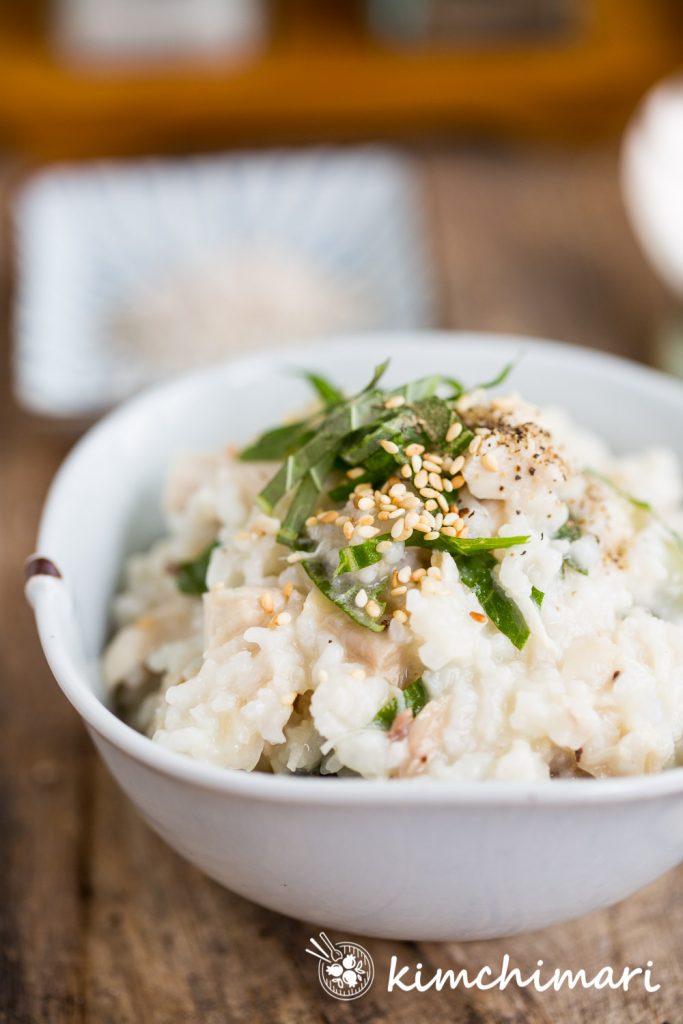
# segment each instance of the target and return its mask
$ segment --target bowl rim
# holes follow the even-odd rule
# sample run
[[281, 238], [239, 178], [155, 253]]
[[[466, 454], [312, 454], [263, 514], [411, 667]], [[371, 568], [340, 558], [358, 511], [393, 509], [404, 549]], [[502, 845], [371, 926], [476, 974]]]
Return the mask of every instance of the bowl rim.
[[[32, 606], [43, 651], [58, 685], [93, 735], [143, 767], [186, 784], [247, 799], [323, 806], [478, 806], [576, 806], [650, 799], [683, 792], [683, 766], [648, 775], [586, 780], [557, 779], [550, 782], [478, 781], [464, 782], [430, 778], [372, 780], [275, 775], [232, 769], [199, 761], [164, 748], [123, 722], [94, 694], [60, 637], [72, 608], [63, 579], [38, 574], [27, 581], [25, 594]], [[178, 394], [213, 377], [218, 369], [249, 375], [262, 371], [266, 363], [270, 374], [304, 356], [309, 362], [322, 352], [348, 345], [352, 336], [340, 335], [317, 347], [287, 346], [201, 368], [149, 387], [121, 404], [91, 427], [72, 448], [54, 476], [42, 510], [36, 551], [42, 555], [49, 554], [54, 510], [61, 503], [83, 454], [129, 420], [172, 394]], [[462, 330], [411, 330], [400, 332], [368, 332], [361, 336], [369, 342], [395, 347], [420, 342], [448, 346], [457, 340], [474, 342], [505, 359], [513, 346], [556, 356], [559, 363], [580, 359], [593, 366], [608, 369], [644, 386], [683, 403], [683, 384], [661, 372], [622, 357], [571, 344], [521, 335]], [[357, 345], [359, 334], [352, 335]]]

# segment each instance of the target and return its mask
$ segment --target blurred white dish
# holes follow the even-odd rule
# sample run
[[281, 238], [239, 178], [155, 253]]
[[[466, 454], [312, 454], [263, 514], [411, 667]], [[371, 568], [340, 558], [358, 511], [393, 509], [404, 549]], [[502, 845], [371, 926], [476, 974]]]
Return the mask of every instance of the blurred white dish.
[[[213, 359], [221, 344], [215, 327], [224, 311], [233, 308], [221, 356], [244, 353], [257, 345], [354, 330], [421, 328], [432, 324], [433, 310], [425, 238], [416, 188], [408, 162], [388, 150], [371, 148], [88, 165], [43, 171], [28, 181], [15, 208], [19, 278], [16, 315], [15, 388], [22, 405], [45, 416], [68, 417], [90, 416], [180, 366]], [[233, 267], [236, 279], [221, 290], [215, 280]], [[254, 300], [261, 288], [269, 297], [260, 305]], [[180, 352], [184, 333], [188, 335], [186, 353]], [[210, 334], [202, 345], [201, 323]]]
[[624, 199], [636, 234], [654, 268], [674, 292], [683, 298], [683, 76], [663, 82], [649, 92], [641, 104], [624, 137], [621, 168]]
[[[240, 444], [306, 399], [306, 386], [286, 372], [312, 357], [298, 348], [200, 371], [136, 398], [95, 427], [75, 448], [53, 483], [41, 525], [38, 550], [57, 564], [63, 576], [33, 575], [27, 586], [46, 656], [65, 694], [79, 712], [110, 770], [149, 824], [179, 852], [223, 885], [272, 909], [347, 932], [417, 940], [470, 939], [504, 935], [550, 924], [614, 903], [683, 860], [683, 768], [625, 779], [531, 783], [475, 782], [455, 785], [430, 779], [368, 782], [357, 779], [292, 778], [237, 772], [198, 762], [166, 750], [129, 728], [103, 705], [99, 658], [108, 631], [109, 609], [126, 553], [143, 548], [162, 530], [158, 496], [166, 466], [179, 447], [203, 449], [229, 441]], [[357, 382], [359, 359], [349, 359], [349, 345], [357, 344], [365, 366], [392, 355], [389, 383], [448, 369], [467, 380], [485, 379], [512, 358], [525, 353], [518, 372], [530, 401], [561, 404], [620, 451], [633, 447], [633, 409], [638, 409], [638, 444], [646, 447], [665, 439], [683, 461], [683, 387], [660, 374], [611, 357], [556, 344], [469, 334], [405, 334], [341, 339], [317, 350], [313, 364], [348, 388]]]

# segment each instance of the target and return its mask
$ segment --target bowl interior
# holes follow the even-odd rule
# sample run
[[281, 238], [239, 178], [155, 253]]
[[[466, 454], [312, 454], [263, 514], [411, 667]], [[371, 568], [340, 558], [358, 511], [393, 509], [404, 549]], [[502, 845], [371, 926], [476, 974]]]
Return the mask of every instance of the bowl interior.
[[47, 501], [37, 549], [58, 564], [75, 609], [77, 628], [72, 639], [58, 639], [60, 644], [79, 644], [78, 663], [86, 665], [87, 684], [100, 698], [103, 692], [97, 661], [109, 628], [109, 607], [127, 553], [142, 549], [163, 531], [159, 497], [167, 467], [178, 450], [199, 450], [233, 443], [239, 445], [310, 400], [309, 388], [295, 374], [303, 367], [318, 369], [352, 391], [365, 385], [375, 365], [390, 356], [392, 362], [385, 378], [390, 384], [439, 371], [471, 384], [491, 378], [510, 360], [518, 363], [505, 388], [519, 390], [535, 403], [564, 406], [580, 424], [599, 433], [619, 452], [666, 443], [683, 459], [683, 387], [665, 376], [608, 356], [553, 343], [473, 334], [412, 333], [404, 335], [373, 335], [353, 342], [340, 340], [312, 349], [295, 349], [221, 365], [163, 385], [125, 404], [88, 433], [72, 452], [56, 478]]

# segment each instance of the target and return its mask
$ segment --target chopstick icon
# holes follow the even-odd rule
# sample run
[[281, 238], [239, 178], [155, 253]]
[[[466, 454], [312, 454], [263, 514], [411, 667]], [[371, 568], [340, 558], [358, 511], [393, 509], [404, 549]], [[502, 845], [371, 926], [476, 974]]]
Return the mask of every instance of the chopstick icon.
[[328, 964], [343, 959], [343, 954], [331, 941], [325, 932], [320, 931], [320, 937], [326, 945], [327, 949], [322, 946], [314, 937], [310, 937], [309, 942], [315, 949], [306, 948], [305, 952]]

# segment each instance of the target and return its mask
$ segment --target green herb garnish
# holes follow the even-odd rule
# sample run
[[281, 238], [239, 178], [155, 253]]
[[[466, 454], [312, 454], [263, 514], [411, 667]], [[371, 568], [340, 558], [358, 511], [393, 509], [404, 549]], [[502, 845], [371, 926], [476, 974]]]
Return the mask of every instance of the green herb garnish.
[[306, 520], [313, 510], [324, 487], [328, 476], [332, 469], [335, 456], [331, 454], [321, 460], [321, 462], [306, 473], [300, 482], [278, 532], [278, 542], [294, 548], [299, 539]]
[[494, 556], [486, 552], [457, 561], [461, 581], [474, 592], [483, 610], [494, 625], [520, 650], [524, 647], [530, 632], [526, 622], [519, 608], [495, 579], [494, 572], [497, 562]]
[[378, 711], [373, 720], [373, 724], [375, 724], [386, 730], [390, 729], [398, 713], [399, 707], [397, 698], [394, 697]]
[[[347, 399], [339, 388], [320, 374], [308, 371], [304, 374], [324, 406], [311, 417], [268, 431], [240, 454], [243, 460], [282, 460], [279, 469], [256, 498], [261, 508], [270, 514], [288, 498], [278, 537], [280, 543], [311, 555], [301, 566], [321, 593], [358, 624], [377, 632], [385, 629], [383, 593], [387, 590], [388, 578], [366, 587], [343, 577], [380, 561], [377, 544], [387, 536], [342, 549], [334, 575], [315, 554], [313, 543], [307, 532], [306, 522], [325, 495], [335, 504], [345, 502], [361, 481], [380, 488], [408, 460], [403, 451], [412, 443], [453, 458], [467, 447], [474, 436], [461, 421], [454, 402], [466, 389], [455, 379], [435, 374], [393, 389], [381, 390], [378, 385], [389, 362], [378, 365], [366, 388]], [[463, 583], [476, 593], [486, 614], [519, 647], [529, 634], [520, 611], [492, 576], [497, 562], [489, 552], [526, 542], [526, 537], [492, 538], [452, 538], [442, 535], [435, 541], [426, 541], [423, 534], [414, 533], [407, 545], [447, 552], [457, 561]], [[183, 583], [178, 586], [192, 588], [186, 592], [202, 592], [205, 585], [206, 566], [189, 563], [181, 567]], [[361, 588], [366, 592], [373, 616], [355, 603]], [[494, 380], [478, 386], [492, 387], [502, 382], [512, 367], [507, 367]], [[352, 478], [339, 480], [339, 471], [353, 468]], [[439, 388], [451, 389], [447, 399], [437, 394]]]
[[504, 367], [497, 376], [491, 380], [479, 384], [472, 388], [467, 389], [471, 391], [492, 389], [504, 383], [514, 368], [516, 362], [511, 362]]
[[[557, 531], [553, 539], [563, 540], [567, 540], [573, 543], [582, 537], [582, 530], [574, 518], [570, 515], [564, 524]], [[582, 575], [588, 576], [588, 571], [578, 565], [569, 552], [564, 556], [562, 564], [562, 575], [564, 575], [564, 568], [568, 567]]]
[[[454, 538], [443, 536], [429, 542], [423, 534], [414, 532], [406, 542], [406, 546], [442, 551], [455, 555], [470, 555], [482, 552], [519, 546], [529, 541], [529, 536], [477, 538]], [[377, 549], [379, 544], [392, 541], [389, 533], [383, 534], [364, 542], [341, 549], [339, 553], [339, 560], [335, 575], [358, 570], [379, 562], [382, 556]]]
[[658, 523], [669, 536], [679, 550], [683, 553], [683, 537], [673, 528], [669, 525], [666, 521], [649, 502], [637, 498], [625, 491], [607, 477], [597, 471], [590, 469], [585, 472], [595, 477], [611, 488], [614, 492], [627, 501], [635, 508], [646, 513]]
[[554, 539], [565, 539], [573, 542], [579, 539], [582, 535], [582, 531], [576, 522], [570, 517], [557, 531]]
[[[452, 555], [458, 567], [461, 581], [475, 593], [484, 611], [500, 631], [505, 634], [519, 650], [523, 647], [529, 635], [529, 629], [519, 608], [492, 576], [498, 561], [490, 554], [491, 550], [508, 548], [526, 543], [529, 536], [486, 538], [453, 538], [442, 536], [429, 542], [423, 534], [414, 532], [406, 542], [406, 547], [416, 547], [447, 552]], [[369, 566], [381, 560], [378, 544], [392, 539], [388, 533], [358, 544], [341, 549], [335, 575], [339, 575]]]
[[[387, 579], [383, 579], [372, 585], [363, 587], [360, 583], [346, 581], [339, 586], [336, 581], [331, 580], [324, 565], [314, 558], [301, 563], [303, 569], [322, 594], [355, 622], [375, 632], [382, 632], [385, 628], [385, 624], [382, 620], [386, 605], [380, 596], [386, 587]], [[359, 608], [354, 601], [362, 588], [371, 600], [378, 604], [379, 612], [378, 616], [370, 616], [365, 608]]]
[[[404, 689], [401, 694], [403, 709], [411, 709], [414, 718], [419, 714], [429, 700], [427, 689], [421, 677], [420, 677]], [[399, 711], [399, 698], [394, 697], [378, 711], [373, 720], [374, 724], [386, 730], [390, 729]]]
[[531, 597], [532, 601], [536, 604], [538, 608], [541, 608], [542, 606], [545, 594], [534, 586], [532, 584], [531, 593]]
[[205, 548], [195, 559], [181, 563], [178, 567], [176, 578], [178, 589], [183, 593], [188, 595], [199, 596], [207, 591], [206, 580], [210, 559], [214, 549], [218, 546], [218, 542], [214, 541]]
[[326, 408], [331, 408], [339, 404], [344, 401], [344, 393], [332, 383], [324, 377], [317, 373], [312, 371], [304, 371], [303, 375], [312, 387]]
[[242, 450], [239, 457], [244, 461], [276, 461], [286, 457], [311, 437], [307, 422], [301, 421], [281, 426], [268, 431], [263, 434], [251, 445]]

